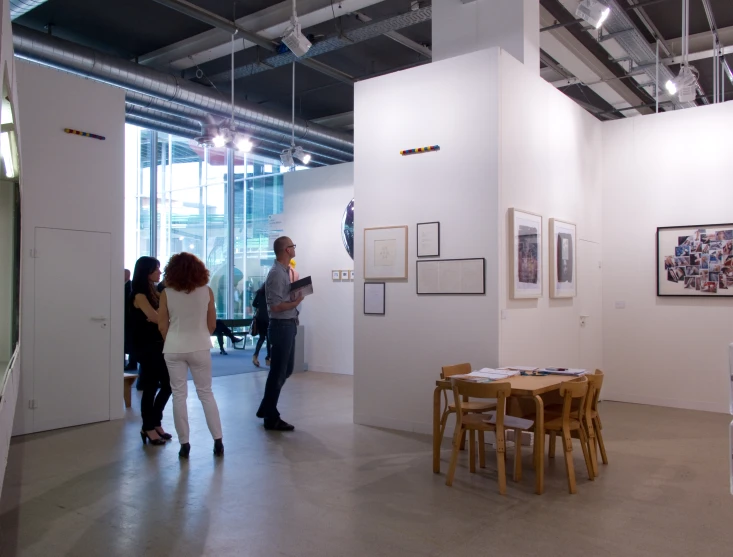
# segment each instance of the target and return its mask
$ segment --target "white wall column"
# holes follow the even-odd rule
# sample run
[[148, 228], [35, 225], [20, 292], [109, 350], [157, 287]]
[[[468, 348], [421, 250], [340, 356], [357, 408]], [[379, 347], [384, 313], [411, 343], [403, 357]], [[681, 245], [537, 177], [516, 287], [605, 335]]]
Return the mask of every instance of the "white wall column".
[[437, 61], [475, 51], [493, 47], [500, 47], [522, 62], [535, 73], [539, 74], [539, 0], [434, 0], [433, 5], [432, 35], [433, 60]]

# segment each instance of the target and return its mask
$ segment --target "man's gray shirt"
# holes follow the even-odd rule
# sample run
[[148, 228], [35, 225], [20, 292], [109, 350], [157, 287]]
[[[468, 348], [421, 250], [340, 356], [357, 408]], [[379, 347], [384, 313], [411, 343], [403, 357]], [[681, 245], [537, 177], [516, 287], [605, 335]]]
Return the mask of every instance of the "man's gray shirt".
[[290, 278], [288, 268], [277, 261], [275, 261], [267, 276], [265, 289], [267, 306], [270, 319], [296, 319], [299, 311], [295, 308], [280, 312], [273, 312], [271, 308], [285, 302], [290, 302]]

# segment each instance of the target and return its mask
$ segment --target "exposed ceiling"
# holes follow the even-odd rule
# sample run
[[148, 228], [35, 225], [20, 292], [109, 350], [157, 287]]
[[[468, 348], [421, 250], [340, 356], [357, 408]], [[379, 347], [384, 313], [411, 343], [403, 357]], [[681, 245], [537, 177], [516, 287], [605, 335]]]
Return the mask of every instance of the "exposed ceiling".
[[[97, 0], [49, 0], [16, 20], [16, 24], [50, 32], [55, 36], [212, 86], [228, 99], [231, 45], [225, 32], [152, 0], [101, 1]], [[603, 40], [585, 24], [573, 23], [578, 0], [541, 0], [541, 27], [554, 27], [541, 33], [542, 57], [541, 75], [598, 117], [607, 120], [654, 111], [654, 87], [647, 74], [629, 76], [640, 62], [623, 49], [623, 41], [612, 38]], [[312, 58], [329, 70], [296, 64], [296, 111], [300, 117], [345, 130], [353, 126], [353, 87], [350, 82], [429, 62], [432, 24], [429, 19], [337, 49]], [[298, 10], [306, 34], [317, 42], [410, 14], [415, 0], [298, 0]], [[678, 56], [682, 23], [681, 0], [605, 0], [625, 12], [639, 36], [656, 49], [655, 38], [662, 40], [661, 58]], [[238, 19], [244, 28], [276, 39], [289, 18], [290, 0], [188, 0], [194, 4], [229, 20]], [[285, 65], [236, 79], [235, 97], [289, 113], [291, 100], [291, 66]], [[712, 32], [701, 0], [690, 0], [690, 28], [692, 52], [713, 49]], [[733, 0], [709, 0], [723, 46], [733, 47]], [[235, 42], [235, 67], [252, 67], [273, 54], [240, 39]], [[710, 99], [699, 98], [695, 103], [712, 102], [713, 78], [713, 57], [707, 57], [691, 62], [699, 69], [701, 89]], [[726, 82], [725, 100], [733, 100], [733, 84]], [[676, 75], [679, 64], [668, 63], [670, 71]], [[662, 110], [675, 108], [663, 101]], [[430, 6], [429, 0], [419, 2], [421, 7]], [[733, 68], [733, 53], [727, 57]]]

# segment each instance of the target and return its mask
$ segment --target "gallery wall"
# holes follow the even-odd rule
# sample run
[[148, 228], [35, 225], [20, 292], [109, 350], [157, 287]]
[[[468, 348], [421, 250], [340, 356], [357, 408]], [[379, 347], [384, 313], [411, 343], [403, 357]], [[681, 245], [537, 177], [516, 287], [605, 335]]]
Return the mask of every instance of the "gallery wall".
[[604, 350], [607, 381], [604, 387], [606, 399], [693, 409], [727, 412], [730, 387], [726, 347], [733, 341], [733, 298], [657, 297], [656, 292], [656, 227], [733, 223], [733, 186], [733, 158], [730, 154], [730, 131], [733, 127], [733, 102], [606, 123], [602, 125], [604, 162], [603, 183], [603, 261]]
[[[37, 227], [110, 234], [111, 253], [110, 299], [108, 322], [111, 340], [109, 370], [109, 392], [77, 393], [79, 400], [63, 400], [64, 407], [71, 409], [76, 405], [85, 405], [89, 395], [109, 400], [109, 419], [121, 418], [125, 409], [122, 402], [123, 322], [123, 284], [124, 130], [124, 90], [19, 60], [16, 64], [19, 94], [20, 146], [24, 153], [22, 168], [23, 191], [21, 240], [23, 244], [21, 313], [22, 375], [20, 401], [15, 420], [14, 435], [34, 431], [33, 413], [27, 401], [34, 399], [37, 405], [49, 404], [49, 400], [37, 400], [40, 377], [35, 377], [34, 354], [35, 308], [34, 274], [35, 262], [31, 252]], [[43, 372], [70, 376], [80, 369], [74, 361], [59, 361], [57, 367]], [[107, 136], [105, 142], [63, 133], [66, 126]], [[73, 334], [78, 341], [79, 330], [58, 329], [59, 342]], [[58, 296], [63, 297], [68, 285], [57, 282]], [[79, 273], [95, 274], [95, 269], [79, 268]]]
[[[503, 50], [500, 56], [500, 100], [499, 279], [501, 315], [500, 365], [564, 366], [594, 369], [603, 367], [602, 332], [600, 249], [601, 238], [602, 124], [571, 99], [529, 70]], [[542, 265], [543, 296], [535, 299], [510, 299], [510, 282], [508, 213], [511, 207], [543, 216]], [[549, 264], [549, 218], [561, 219], [575, 224], [577, 233], [576, 257], [577, 293], [574, 298], [552, 299]], [[581, 327], [580, 316], [584, 316], [585, 325]]]
[[[442, 365], [466, 362], [479, 367], [498, 365], [497, 202], [497, 95], [498, 49], [481, 51], [357, 83], [355, 87], [355, 150], [354, 179], [356, 203], [354, 313], [354, 421], [361, 424], [427, 433], [431, 431], [432, 394]], [[416, 223], [440, 221], [440, 259], [486, 257], [486, 295], [418, 296], [416, 292]], [[386, 315], [364, 315], [364, 228], [408, 225], [408, 280], [386, 280]], [[439, 144], [441, 151], [402, 157], [400, 150]]]
[[300, 323], [304, 326], [305, 358], [309, 371], [353, 374], [354, 334], [354, 284], [350, 281], [332, 281], [332, 270], [353, 270], [354, 263], [344, 247], [341, 237], [341, 224], [345, 209], [354, 196], [354, 167], [353, 162], [286, 174], [284, 178], [284, 229], [296, 245], [296, 269], [301, 277], [312, 276], [314, 293], [306, 298], [301, 306]]

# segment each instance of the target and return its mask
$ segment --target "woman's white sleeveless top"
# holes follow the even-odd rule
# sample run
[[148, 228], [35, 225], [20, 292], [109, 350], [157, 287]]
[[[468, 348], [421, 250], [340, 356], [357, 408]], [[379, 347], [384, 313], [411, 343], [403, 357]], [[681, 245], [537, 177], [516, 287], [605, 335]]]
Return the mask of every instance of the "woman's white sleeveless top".
[[163, 352], [168, 354], [175, 353], [188, 353], [211, 349], [211, 340], [207, 322], [207, 314], [210, 297], [208, 285], [196, 289], [189, 293], [178, 291], [171, 288], [166, 288], [167, 305], [169, 314], [170, 324], [165, 343]]

